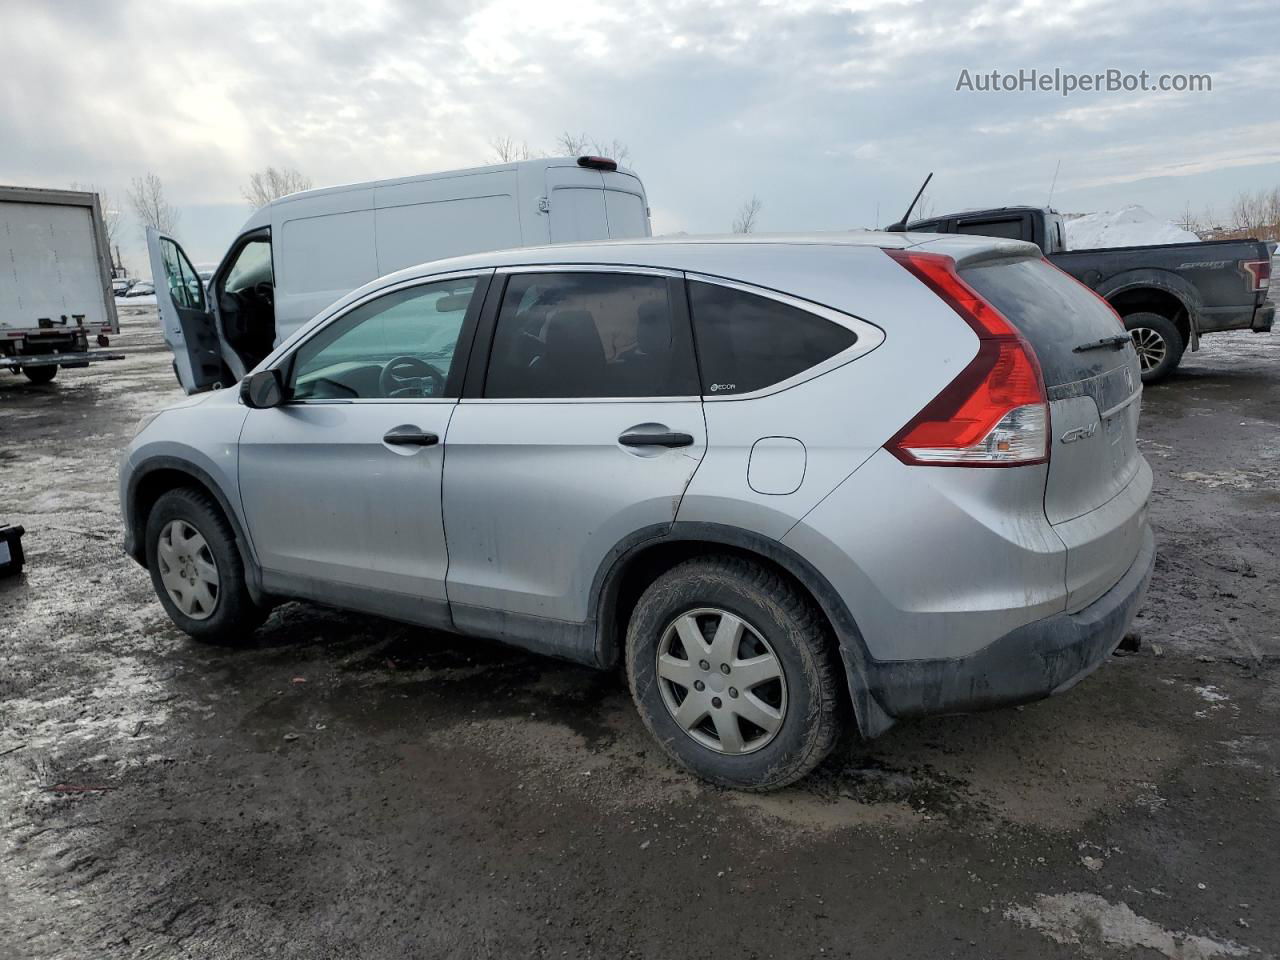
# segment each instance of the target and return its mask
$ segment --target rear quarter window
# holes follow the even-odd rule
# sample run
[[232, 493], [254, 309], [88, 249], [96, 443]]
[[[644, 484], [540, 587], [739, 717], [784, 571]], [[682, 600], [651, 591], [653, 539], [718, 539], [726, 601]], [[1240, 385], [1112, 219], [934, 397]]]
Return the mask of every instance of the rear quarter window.
[[704, 394], [718, 396], [749, 393], [789, 379], [851, 347], [858, 339], [852, 331], [814, 314], [770, 298], [716, 284], [692, 280], [687, 284]]

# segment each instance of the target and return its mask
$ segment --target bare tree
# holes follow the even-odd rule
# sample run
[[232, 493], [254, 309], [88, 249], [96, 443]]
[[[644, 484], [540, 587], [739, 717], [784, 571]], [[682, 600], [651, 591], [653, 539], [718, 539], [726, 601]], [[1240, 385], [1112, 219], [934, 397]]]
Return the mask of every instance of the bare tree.
[[1185, 201], [1184, 209], [1176, 222], [1178, 226], [1187, 231], [1197, 233], [1206, 226], [1201, 224], [1194, 214], [1189, 201]]
[[585, 133], [575, 134], [565, 131], [556, 140], [556, 146], [563, 155], [569, 156], [594, 155], [607, 157], [616, 161], [620, 164], [626, 164], [630, 159], [630, 151], [625, 143], [615, 138], [607, 142], [594, 139]]
[[739, 234], [750, 234], [755, 230], [759, 213], [762, 208], [762, 203], [757, 196], [753, 195], [750, 199], [742, 205], [732, 225], [732, 232]]
[[70, 190], [97, 193], [104, 223], [104, 227], [109, 248], [113, 251], [118, 240], [121, 211], [115, 201], [114, 195], [106, 189], [90, 183], [84, 184], [73, 182], [70, 186]]
[[248, 183], [242, 190], [242, 196], [253, 209], [261, 208], [277, 198], [289, 194], [311, 189], [312, 181], [295, 168], [283, 167], [278, 169], [269, 165], [265, 170], [252, 173]]
[[154, 173], [149, 172], [140, 178], [133, 178], [129, 191], [129, 199], [135, 214], [144, 227], [152, 227], [162, 232], [169, 233], [175, 231], [179, 218], [178, 212], [166, 198], [162, 182]]
[[911, 215], [911, 220], [918, 220], [929, 219], [935, 211], [935, 204], [933, 198], [926, 192], [921, 195]]
[[1233, 202], [1229, 215], [1230, 232], [1239, 237], [1249, 236], [1265, 240], [1273, 240], [1280, 239], [1280, 186], [1270, 190], [1246, 191], [1239, 194]]
[[559, 135], [556, 141], [556, 145], [565, 156], [576, 156], [588, 153], [591, 141], [586, 134], [575, 134], [565, 131]]
[[510, 136], [494, 137], [489, 140], [489, 145], [497, 161], [503, 163], [522, 161], [531, 159], [532, 154], [526, 141], [518, 142]]

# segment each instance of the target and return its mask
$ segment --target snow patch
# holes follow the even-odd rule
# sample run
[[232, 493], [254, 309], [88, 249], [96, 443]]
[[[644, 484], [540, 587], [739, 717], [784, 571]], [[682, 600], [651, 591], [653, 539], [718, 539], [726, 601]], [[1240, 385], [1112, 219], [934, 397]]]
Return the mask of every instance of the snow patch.
[[1219, 691], [1217, 687], [1212, 685], [1196, 686], [1194, 691], [1204, 700], [1211, 703], [1225, 701], [1229, 700], [1229, 696]]
[[1210, 960], [1217, 957], [1245, 956], [1251, 952], [1248, 948], [1230, 941], [1165, 929], [1137, 914], [1125, 903], [1114, 904], [1095, 894], [1083, 893], [1068, 893], [1056, 895], [1038, 895], [1033, 906], [1011, 906], [1005, 913], [1005, 918], [1037, 930], [1049, 939], [1064, 945], [1099, 946], [1127, 950], [1141, 947], [1153, 950], [1173, 960]]
[[1156, 217], [1140, 205], [1131, 205], [1116, 211], [1100, 212], [1063, 220], [1067, 250], [1081, 250], [1094, 248], [1200, 242], [1197, 236], [1171, 222]]

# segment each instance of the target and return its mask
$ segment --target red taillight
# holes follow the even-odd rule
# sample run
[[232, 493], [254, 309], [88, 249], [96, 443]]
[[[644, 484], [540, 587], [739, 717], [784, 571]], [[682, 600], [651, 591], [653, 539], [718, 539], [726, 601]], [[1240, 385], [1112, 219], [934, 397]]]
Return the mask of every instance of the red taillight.
[[1271, 273], [1271, 260], [1257, 260], [1255, 261], [1242, 261], [1240, 265], [1245, 272], [1252, 278], [1252, 292], [1260, 292], [1268, 290]]
[[888, 249], [886, 253], [934, 292], [971, 326], [980, 341], [977, 355], [953, 381], [885, 445], [903, 463], [918, 465], [982, 466], [1015, 466], [1046, 462], [1048, 455], [1049, 417], [1047, 399], [1039, 364], [1030, 346], [1003, 315], [960, 278], [950, 256]]
[[577, 158], [577, 165], [588, 168], [609, 171], [616, 171], [618, 166], [617, 162], [609, 158], [597, 156], [581, 156]]

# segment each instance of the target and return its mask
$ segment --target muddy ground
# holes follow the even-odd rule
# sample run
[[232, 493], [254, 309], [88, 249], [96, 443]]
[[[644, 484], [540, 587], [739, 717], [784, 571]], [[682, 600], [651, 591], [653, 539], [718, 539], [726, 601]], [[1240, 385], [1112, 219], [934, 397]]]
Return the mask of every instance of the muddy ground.
[[1280, 561], [1280, 337], [1243, 334], [1210, 337], [1173, 380], [1146, 393], [1141, 445], [1157, 475], [1152, 515], [1161, 546], [1155, 581], [1140, 620], [1141, 652], [1113, 660], [1068, 695], [1024, 708], [902, 725], [873, 743], [850, 742], [799, 787], [756, 798], [709, 788], [671, 769], [635, 719], [622, 679], [481, 642], [291, 603], [275, 612], [249, 650], [209, 649], [189, 642], [169, 625], [142, 570], [120, 554], [115, 462], [140, 416], [179, 397], [150, 310], [124, 318], [126, 361], [63, 373], [46, 388], [0, 377], [0, 520], [26, 524], [27, 574], [0, 584], [0, 957], [922, 957], [1235, 957], [1280, 953]]

